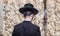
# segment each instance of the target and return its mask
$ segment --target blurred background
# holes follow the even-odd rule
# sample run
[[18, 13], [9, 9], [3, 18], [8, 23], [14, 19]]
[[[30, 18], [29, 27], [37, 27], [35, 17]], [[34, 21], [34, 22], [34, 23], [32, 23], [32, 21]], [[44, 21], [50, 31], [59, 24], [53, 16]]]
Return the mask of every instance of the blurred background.
[[[23, 7], [25, 5], [23, 4], [29, 3], [33, 4], [35, 8], [36, 8], [40, 11], [39, 12], [34, 18], [32, 21], [32, 23], [33, 23], [38, 26], [39, 26], [41, 31], [41, 35], [44, 36], [44, 27], [43, 26], [44, 22], [44, 18], [43, 20], [44, 16], [44, 0], [0, 0], [0, 36], [12, 36], [12, 32], [14, 28], [15, 25], [22, 22], [23, 20], [23, 15], [19, 12], [19, 8]], [[47, 21], [46, 32], [46, 36], [60, 36], [60, 0], [47, 0], [46, 5], [47, 10], [46, 8], [47, 17]]]

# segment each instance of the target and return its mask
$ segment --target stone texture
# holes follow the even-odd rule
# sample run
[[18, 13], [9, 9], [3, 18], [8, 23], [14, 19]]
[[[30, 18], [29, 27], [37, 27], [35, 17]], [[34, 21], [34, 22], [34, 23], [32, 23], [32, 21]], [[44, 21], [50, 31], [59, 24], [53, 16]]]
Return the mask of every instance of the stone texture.
[[[58, 12], [60, 12], [59, 8], [60, 10], [59, 6], [60, 8], [59, 4], [60, 5], [58, 0], [48, 0], [47, 3], [47, 11], [48, 17], [47, 24], [47, 28], [48, 32], [47, 30], [47, 36], [60, 36], [60, 27], [59, 29], [60, 25], [59, 26], [60, 22], [60, 20], [59, 22], [60, 18], [60, 13]], [[59, 30], [59, 31], [58, 32], [58, 30]]]
[[[40, 27], [41, 33], [42, 36], [44, 36], [44, 30], [43, 29], [45, 28], [43, 27], [43, 22], [45, 21], [43, 19], [44, 17], [43, 16], [44, 16], [44, 4], [43, 3], [44, 0], [4, 0], [4, 2], [2, 2], [2, 4], [1, 4], [1, 1], [0, 0], [1, 8], [0, 9], [1, 9], [0, 11], [4, 9], [1, 9], [2, 8], [2, 4], [5, 4], [3, 6], [5, 6], [5, 16], [4, 19], [5, 19], [5, 31], [4, 31], [4, 34], [3, 34], [4, 36], [12, 36], [12, 31], [13, 31], [15, 25], [17, 25], [18, 23], [21, 23], [24, 20], [23, 15], [21, 13], [19, 13], [19, 8], [23, 7], [25, 3], [26, 4], [26, 3], [32, 3], [36, 9], [37, 8], [39, 10], [39, 13], [33, 18], [32, 23], [35, 23], [35, 25], [36, 25]], [[47, 26], [46, 27], [47, 30], [46, 30], [46, 34], [47, 36], [60, 36], [60, 0], [47, 0], [47, 5], [46, 5], [47, 6], [46, 12], [47, 12]], [[2, 27], [1, 25], [3, 24], [0, 22], [1, 24], [0, 24], [0, 29], [3, 29], [1, 28]], [[0, 12], [0, 17], [2, 17]], [[2, 20], [2, 18], [0, 18], [0, 21]], [[3, 0], [2, 0], [3, 1]], [[3, 11], [2, 11], [3, 12]], [[3, 27], [4, 28], [4, 27]], [[2, 31], [1, 32], [2, 32]]]
[[59, 11], [60, 7], [60, 1], [58, 0], [56, 2], [56, 7], [55, 11], [57, 11], [55, 13], [57, 17], [55, 18], [57, 19], [56, 24], [56, 36], [60, 36], [60, 27], [59, 29], [60, 25], [60, 9]]
[[5, 23], [4, 19], [5, 15], [4, 12], [5, 14], [4, 9], [4, 3], [3, 2], [5, 1], [1, 0], [0, 1], [0, 36], [3, 36], [4, 30], [5, 32], [5, 26], [4, 28]]
[[55, 2], [56, 4], [55, 0], [47, 0], [47, 19], [48, 17], [47, 24], [47, 36], [55, 36], [56, 30], [55, 26], [56, 28], [56, 15], [54, 14], [55, 12], [55, 4], [56, 6]]

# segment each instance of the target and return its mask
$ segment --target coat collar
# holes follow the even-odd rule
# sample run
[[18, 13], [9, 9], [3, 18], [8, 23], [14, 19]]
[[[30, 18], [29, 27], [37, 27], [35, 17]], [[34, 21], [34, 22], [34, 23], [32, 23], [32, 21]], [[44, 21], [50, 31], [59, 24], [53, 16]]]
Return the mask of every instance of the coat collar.
[[31, 23], [31, 21], [22, 21], [25, 23]]

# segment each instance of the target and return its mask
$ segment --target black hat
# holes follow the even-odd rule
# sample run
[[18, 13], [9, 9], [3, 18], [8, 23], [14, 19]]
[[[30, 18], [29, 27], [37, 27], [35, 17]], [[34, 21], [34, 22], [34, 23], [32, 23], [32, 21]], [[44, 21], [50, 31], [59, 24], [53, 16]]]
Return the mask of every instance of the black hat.
[[24, 7], [20, 8], [19, 11], [19, 12], [23, 14], [23, 13], [27, 11], [31, 11], [32, 13], [32, 14], [36, 15], [38, 12], [39, 11], [35, 8], [34, 7], [32, 4], [28, 3], [29, 4], [25, 4]]

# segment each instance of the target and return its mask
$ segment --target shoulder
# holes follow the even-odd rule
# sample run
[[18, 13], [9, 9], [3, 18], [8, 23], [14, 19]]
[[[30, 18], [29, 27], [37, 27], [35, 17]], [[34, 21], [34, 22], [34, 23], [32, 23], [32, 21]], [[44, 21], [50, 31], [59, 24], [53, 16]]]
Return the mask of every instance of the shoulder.
[[40, 31], [40, 27], [36, 25], [35, 26], [35, 31], [41, 32]]
[[20, 23], [16, 25], [15, 24], [14, 28], [20, 28], [22, 25], [22, 23]]
[[34, 28], [39, 29], [37, 28], [41, 28], [40, 27], [34, 24], [33, 23]]

